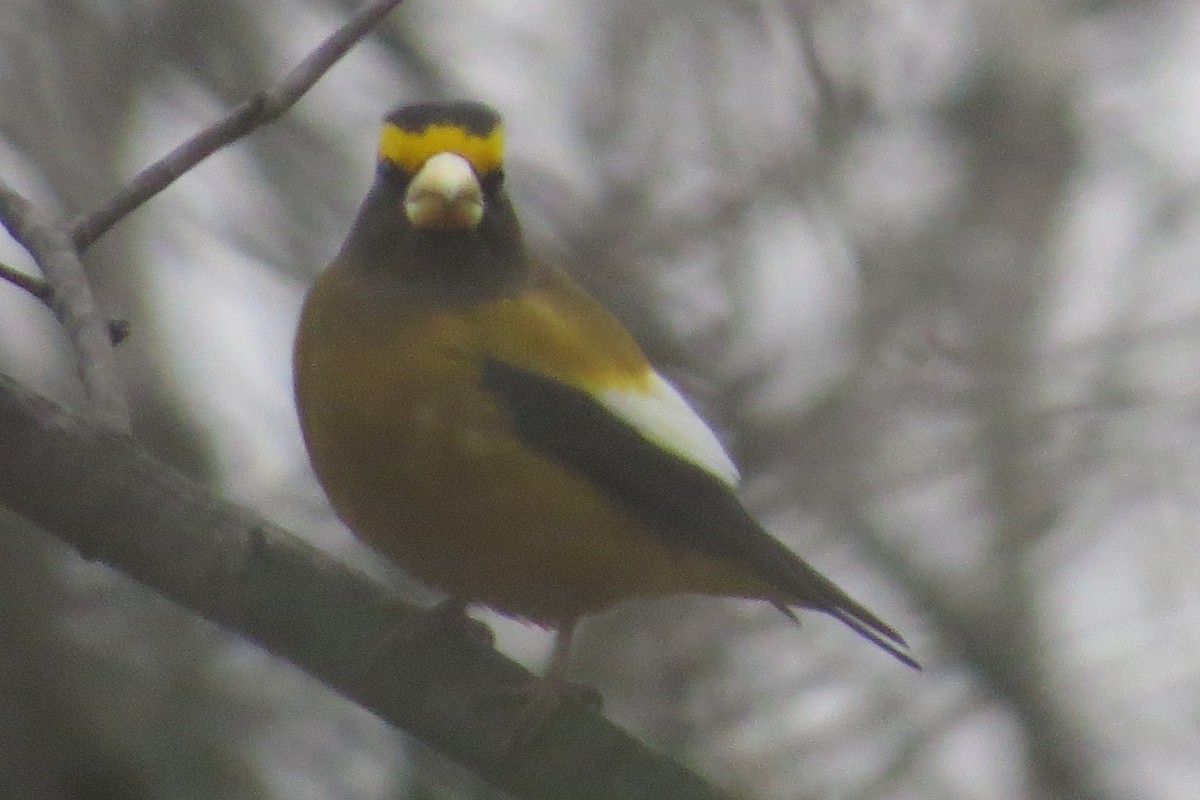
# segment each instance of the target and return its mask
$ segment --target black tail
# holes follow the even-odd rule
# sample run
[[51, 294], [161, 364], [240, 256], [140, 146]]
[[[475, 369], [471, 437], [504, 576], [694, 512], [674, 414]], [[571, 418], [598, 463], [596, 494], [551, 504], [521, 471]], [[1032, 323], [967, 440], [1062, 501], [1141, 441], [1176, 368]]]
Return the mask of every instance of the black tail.
[[[820, 601], [800, 603], [801, 607], [805, 607], [825, 613], [840, 621], [863, 638], [885, 651], [904, 664], [916, 670], [922, 670], [921, 664], [905, 652], [909, 644], [897, 631], [849, 596], [835, 584], [805, 564], [806, 583], [811, 589], [814, 578], [819, 585], [821, 597]], [[776, 603], [777, 607], [795, 620], [796, 616], [790, 608]]]
[[823, 610], [849, 627], [861, 636], [887, 652], [900, 661], [913, 669], [921, 670], [921, 664], [899, 648], [908, 648], [907, 641], [894, 630], [861, 607], [850, 608], [836, 607]]
[[[815, 610], [823, 612], [837, 619], [865, 639], [891, 655], [902, 663], [918, 671], [922, 670], [922, 665], [900, 648], [908, 648], [908, 643], [899, 633], [854, 601], [850, 600], [847, 606], [810, 606]], [[791, 608], [775, 603], [776, 607], [795, 621], [800, 621]]]

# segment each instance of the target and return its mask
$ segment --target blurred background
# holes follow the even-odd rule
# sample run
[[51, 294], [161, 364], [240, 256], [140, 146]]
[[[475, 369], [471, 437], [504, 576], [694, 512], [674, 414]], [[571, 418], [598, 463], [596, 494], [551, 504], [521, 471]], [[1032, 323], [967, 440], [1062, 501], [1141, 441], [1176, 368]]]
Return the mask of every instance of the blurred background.
[[[290, 338], [306, 284], [334, 253], [371, 178], [378, 121], [397, 102], [464, 95], [491, 102], [508, 118], [510, 184], [534, 249], [565, 264], [607, 302], [722, 433], [746, 474], [745, 499], [777, 535], [906, 633], [926, 671], [911, 673], [826, 618], [806, 615], [800, 628], [762, 604], [697, 598], [632, 604], [591, 620], [580, 634], [573, 675], [600, 688], [613, 719], [745, 798], [1192, 799], [1200, 782], [1200, 271], [1200, 5], [1190, 1], [940, 0], [463, 0], [409, 0], [281, 121], [208, 160], [105, 236], [84, 258], [107, 315], [131, 320], [133, 335], [118, 351], [142, 442], [164, 460], [425, 601], [435, 599], [354, 543], [328, 510], [304, 458], [290, 399]], [[306, 676], [4, 514], [0, 521], [0, 798], [468, 798], [492, 796], [471, 777]], [[284, 73], [358, 5], [337, 0], [4, 0], [0, 41], [0, 176], [66, 218], [99, 204], [125, 178]], [[50, 313], [19, 290], [0, 284], [0, 370], [68, 404], [80, 401], [70, 356]], [[545, 633], [486, 615], [509, 654], [540, 670], [550, 641]], [[32, 270], [28, 256], [4, 237], [0, 261]]]

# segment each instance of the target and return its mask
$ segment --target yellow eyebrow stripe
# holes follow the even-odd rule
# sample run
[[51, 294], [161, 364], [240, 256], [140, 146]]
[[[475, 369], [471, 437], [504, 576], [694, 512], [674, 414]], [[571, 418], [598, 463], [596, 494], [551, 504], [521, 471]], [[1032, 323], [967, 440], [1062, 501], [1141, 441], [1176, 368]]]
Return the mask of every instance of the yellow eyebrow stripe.
[[459, 126], [451, 124], [433, 124], [418, 132], [404, 129], [392, 123], [385, 123], [380, 138], [378, 155], [380, 159], [390, 162], [411, 174], [416, 172], [431, 156], [443, 152], [457, 153], [469, 161], [478, 174], [482, 175], [499, 168], [502, 163], [504, 141], [502, 128], [498, 126], [488, 133], [483, 135], [469, 132]]

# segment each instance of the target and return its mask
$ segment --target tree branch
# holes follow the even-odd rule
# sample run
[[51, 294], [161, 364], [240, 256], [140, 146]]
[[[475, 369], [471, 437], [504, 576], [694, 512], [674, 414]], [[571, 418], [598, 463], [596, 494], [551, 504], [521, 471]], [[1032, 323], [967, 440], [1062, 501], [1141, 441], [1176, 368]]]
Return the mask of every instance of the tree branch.
[[257, 128], [278, 118], [300, 99], [325, 72], [402, 0], [377, 0], [368, 5], [324, 41], [272, 89], [255, 95], [232, 110], [228, 115], [184, 142], [167, 155], [145, 168], [101, 206], [78, 217], [71, 226], [71, 238], [76, 248], [83, 251], [118, 222], [204, 159]]
[[[54, 294], [49, 284], [43, 279], [33, 276], [0, 262], [0, 280], [6, 281], [22, 289], [45, 305], [53, 310], [53, 302]], [[109, 319], [106, 324], [110, 343], [114, 346], [118, 345], [126, 339], [130, 331], [129, 321], [125, 319]]]
[[22, 289], [49, 307], [53, 296], [53, 292], [48, 283], [40, 278], [33, 276], [2, 263], [0, 263], [0, 278]]
[[0, 220], [33, 257], [45, 274], [45, 281], [0, 264], [0, 278], [20, 287], [49, 306], [66, 330], [71, 342], [92, 415], [98, 423], [120, 433], [130, 431], [129, 410], [110, 349], [127, 336], [128, 324], [120, 320], [108, 321], [101, 318], [78, 255], [118, 222], [205, 158], [262, 125], [275, 120], [299, 100], [325, 72], [402, 0], [377, 0], [363, 7], [353, 18], [326, 39], [269, 92], [260, 93], [237, 107], [226, 117], [190, 138], [163, 158], [144, 169], [105, 203], [75, 220], [69, 230], [0, 181]]
[[28, 250], [40, 266], [53, 289], [47, 302], [64, 328], [75, 352], [77, 368], [88, 400], [89, 412], [96, 423], [110, 430], [126, 433], [131, 429], [129, 409], [113, 357], [108, 324], [100, 315], [78, 255], [63, 226], [46, 212], [35, 207], [0, 180], [0, 219], [15, 239]]
[[72, 546], [87, 558], [99, 561], [295, 664], [346, 696], [479, 773], [496, 786], [520, 798], [566, 800], [720, 800], [728, 797], [582, 706], [565, 706], [532, 742], [515, 753], [505, 752], [522, 705], [505, 699], [501, 687], [519, 685], [532, 678], [517, 665], [462, 633], [430, 633], [417, 647], [379, 647], [398, 626], [409, 627], [424, 611], [401, 602], [377, 584], [253, 513], [215, 497], [154, 460], [127, 437], [97, 428], [0, 374], [0, 502]]

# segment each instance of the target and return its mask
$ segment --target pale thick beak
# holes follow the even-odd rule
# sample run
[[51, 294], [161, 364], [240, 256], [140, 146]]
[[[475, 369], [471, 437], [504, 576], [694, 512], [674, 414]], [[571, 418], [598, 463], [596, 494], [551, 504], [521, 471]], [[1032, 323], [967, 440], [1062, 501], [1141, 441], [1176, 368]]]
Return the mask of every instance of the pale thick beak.
[[482, 190], [473, 169], [467, 160], [455, 153], [443, 152], [430, 157], [412, 179], [405, 195], [405, 212], [411, 224], [416, 228], [453, 230], [475, 228], [483, 218], [484, 206]]

